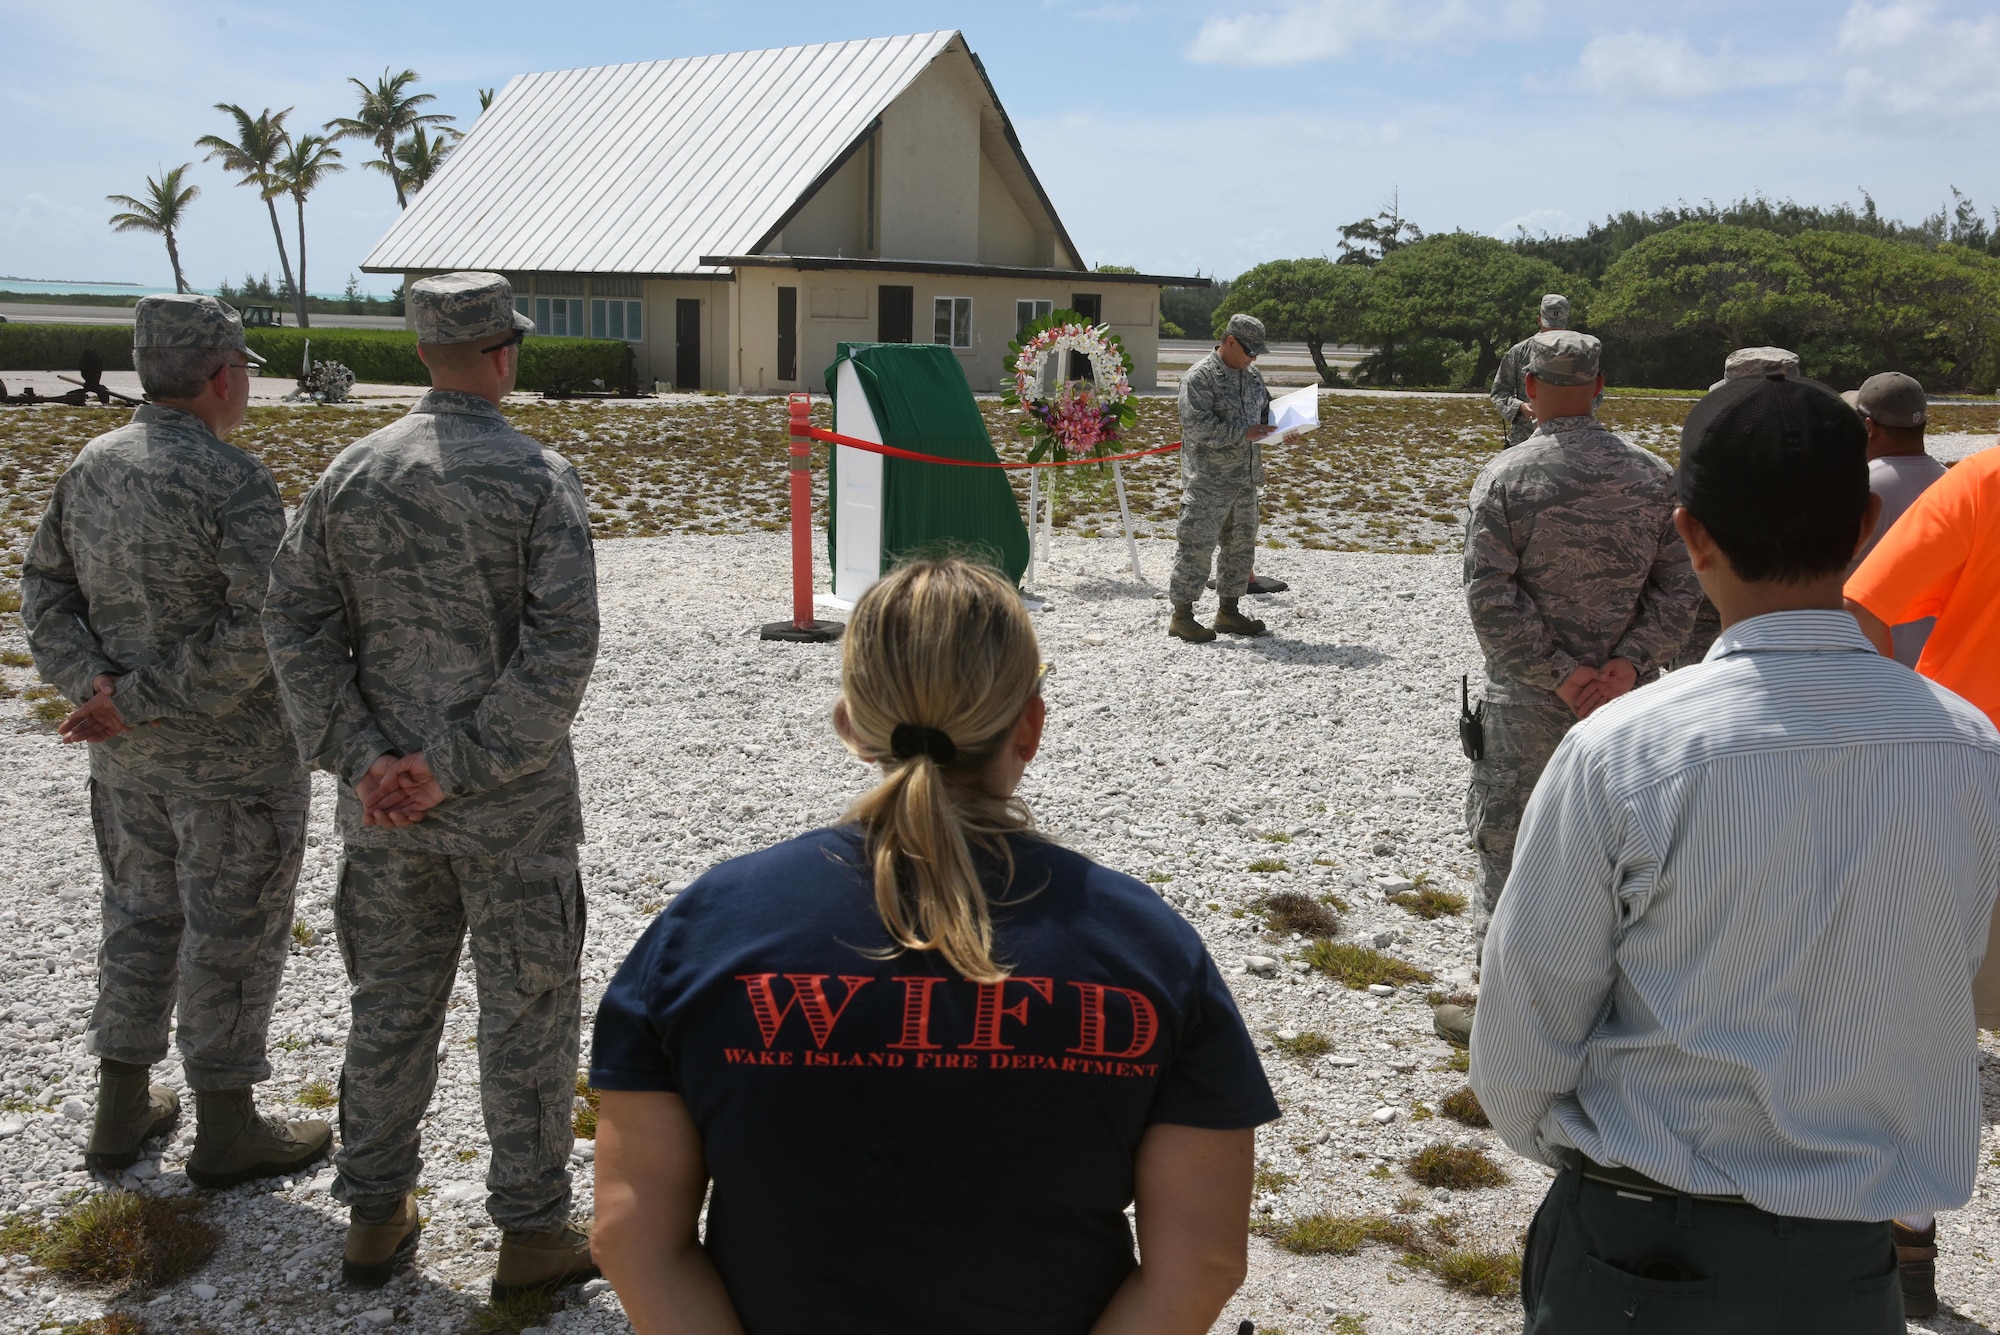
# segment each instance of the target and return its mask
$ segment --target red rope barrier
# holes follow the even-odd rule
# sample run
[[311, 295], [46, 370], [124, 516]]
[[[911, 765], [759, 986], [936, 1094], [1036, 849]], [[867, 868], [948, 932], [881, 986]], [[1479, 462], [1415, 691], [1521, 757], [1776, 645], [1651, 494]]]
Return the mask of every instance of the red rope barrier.
[[807, 427], [804, 434], [811, 439], [883, 455], [942, 465], [1001, 469], [1008, 470], [1070, 466], [1124, 461], [1180, 450], [1183, 443], [1178, 442], [1165, 446], [1118, 455], [1034, 462], [968, 461], [935, 456], [842, 435], [816, 427]]

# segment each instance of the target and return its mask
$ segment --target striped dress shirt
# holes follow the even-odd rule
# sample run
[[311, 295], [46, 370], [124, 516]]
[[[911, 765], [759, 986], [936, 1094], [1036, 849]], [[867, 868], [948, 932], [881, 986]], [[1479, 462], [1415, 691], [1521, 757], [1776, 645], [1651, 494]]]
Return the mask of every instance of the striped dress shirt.
[[1566, 735], [1528, 805], [1511, 874], [1489, 933], [1472, 1043], [1471, 1083], [1495, 1128], [1516, 1151], [1557, 1164], [1577, 1149], [1600, 1163], [1628, 1166], [1682, 1192], [1741, 1196], [1775, 1214], [1871, 1222], [1963, 1205], [1972, 1192], [1982, 1115], [1972, 988], [2000, 881], [2000, 733], [1969, 703], [1875, 652], [1845, 612], [1800, 610], [1755, 617], [1725, 630], [1703, 662], [1606, 706]]

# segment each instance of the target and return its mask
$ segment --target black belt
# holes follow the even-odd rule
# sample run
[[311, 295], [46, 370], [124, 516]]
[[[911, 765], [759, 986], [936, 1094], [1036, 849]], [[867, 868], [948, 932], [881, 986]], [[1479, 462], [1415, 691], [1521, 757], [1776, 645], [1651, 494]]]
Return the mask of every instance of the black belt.
[[1651, 1196], [1684, 1197], [1699, 1202], [1757, 1208], [1739, 1194], [1721, 1195], [1685, 1192], [1659, 1182], [1629, 1167], [1599, 1164], [1585, 1156], [1580, 1156], [1580, 1175], [1586, 1180], [1620, 1190]]

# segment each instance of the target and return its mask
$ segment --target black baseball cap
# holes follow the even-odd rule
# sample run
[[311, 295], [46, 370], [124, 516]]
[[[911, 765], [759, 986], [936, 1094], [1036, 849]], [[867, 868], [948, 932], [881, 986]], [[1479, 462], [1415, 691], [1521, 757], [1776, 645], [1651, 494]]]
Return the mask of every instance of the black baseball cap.
[[1739, 568], [1779, 569], [1791, 576], [1823, 573], [1850, 560], [1869, 496], [1866, 431], [1859, 416], [1823, 382], [1774, 373], [1727, 382], [1697, 403], [1684, 424], [1676, 484], [1680, 503], [1713, 534]]

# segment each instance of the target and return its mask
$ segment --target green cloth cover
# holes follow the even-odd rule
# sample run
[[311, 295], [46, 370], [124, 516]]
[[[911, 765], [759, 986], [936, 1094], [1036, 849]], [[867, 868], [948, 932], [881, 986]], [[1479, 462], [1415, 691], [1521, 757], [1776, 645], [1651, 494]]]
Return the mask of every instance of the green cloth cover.
[[[1028, 563], [1028, 534], [1019, 503], [1002, 469], [958, 468], [884, 456], [882, 555], [884, 574], [901, 559], [923, 555], [955, 555], [987, 562], [1018, 584]], [[886, 445], [948, 458], [998, 462], [998, 458], [957, 356], [942, 344], [840, 344], [836, 363], [826, 371], [826, 385], [837, 387], [839, 360], [852, 361]], [[837, 455], [830, 449], [829, 496], [837, 495]], [[834, 551], [835, 506], [827, 506], [829, 559]]]

